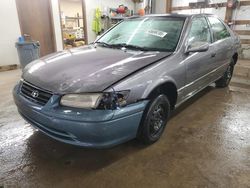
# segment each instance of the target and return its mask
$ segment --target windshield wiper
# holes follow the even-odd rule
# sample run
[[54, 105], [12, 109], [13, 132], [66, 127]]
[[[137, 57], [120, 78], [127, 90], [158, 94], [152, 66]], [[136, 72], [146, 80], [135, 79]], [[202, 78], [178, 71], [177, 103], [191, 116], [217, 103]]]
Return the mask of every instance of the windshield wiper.
[[95, 44], [98, 44], [103, 46], [106, 47], [111, 47], [113, 46], [105, 42], [96, 41], [98, 42], [93, 43]]
[[122, 44], [112, 44], [111, 46], [115, 48], [122, 48], [131, 49], [143, 51], [149, 51], [149, 49], [145, 47], [135, 46], [137, 45], [132, 45], [124, 43], [120, 43]]
[[172, 52], [170, 51], [166, 49], [166, 50], [158, 48], [152, 47], [144, 47], [133, 45], [128, 44], [124, 43], [120, 43], [122, 44], [114, 44], [110, 45], [110, 46], [118, 48], [123, 48], [135, 50], [146, 51], [153, 51], [168, 52]]
[[103, 42], [97, 41], [99, 42], [95, 42], [95, 44], [98, 44], [105, 47], [114, 48], [120, 48], [133, 49], [137, 50], [146, 51], [146, 50], [145, 48], [133, 45], [125, 44], [127, 43], [115, 44], [109, 44], [105, 42]]
[[168, 51], [169, 52], [168, 50], [158, 49], [160, 48], [142, 47], [138, 46], [124, 43], [113, 44], [109, 44], [105, 42], [97, 42], [94, 44], [99, 44], [105, 47], [112, 48], [124, 48], [133, 50], [146, 51], [166, 51], [164, 52]]

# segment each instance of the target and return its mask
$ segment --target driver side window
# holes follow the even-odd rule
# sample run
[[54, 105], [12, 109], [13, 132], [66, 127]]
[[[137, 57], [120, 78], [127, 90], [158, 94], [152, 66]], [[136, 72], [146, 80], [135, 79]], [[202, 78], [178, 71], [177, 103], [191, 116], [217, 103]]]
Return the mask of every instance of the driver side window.
[[205, 18], [204, 17], [200, 17], [198, 18], [194, 18], [192, 21], [191, 27], [188, 38], [188, 44], [190, 48], [198, 47], [204, 45], [202, 44], [211, 43], [211, 35], [208, 24]]

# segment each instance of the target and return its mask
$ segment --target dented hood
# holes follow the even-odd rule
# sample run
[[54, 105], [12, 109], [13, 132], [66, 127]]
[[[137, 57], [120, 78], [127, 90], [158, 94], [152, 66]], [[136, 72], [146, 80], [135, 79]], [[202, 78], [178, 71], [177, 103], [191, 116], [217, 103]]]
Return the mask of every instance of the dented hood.
[[156, 62], [165, 57], [169, 56], [172, 53], [166, 52], [154, 52], [126, 51], [101, 47], [87, 46], [56, 53], [42, 58], [31, 63], [25, 67], [22, 77], [26, 81], [36, 86], [59, 94], [87, 92], [98, 92], [104, 90], [113, 84], [121, 80], [125, 77], [151, 64]]

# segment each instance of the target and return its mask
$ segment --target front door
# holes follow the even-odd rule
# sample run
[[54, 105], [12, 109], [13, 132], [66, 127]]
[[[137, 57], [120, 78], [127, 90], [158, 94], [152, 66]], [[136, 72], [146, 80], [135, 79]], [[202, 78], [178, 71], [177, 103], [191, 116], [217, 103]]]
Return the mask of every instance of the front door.
[[52, 20], [51, 7], [50, 0], [16, 0], [17, 7], [18, 11], [19, 21], [21, 29], [22, 35], [27, 34], [31, 36], [33, 40], [39, 41], [41, 46], [40, 45], [40, 50], [41, 56], [42, 56], [55, 52], [55, 47], [54, 32]]
[[190, 96], [195, 92], [201, 89], [208, 84], [211, 78], [210, 76], [210, 72], [213, 71], [214, 67], [213, 61], [214, 61], [215, 52], [215, 48], [212, 42], [211, 32], [208, 25], [206, 18], [202, 16], [198, 17], [193, 18], [187, 40], [187, 44], [188, 48], [196, 48], [205, 44], [209, 43], [209, 48], [207, 51], [203, 52], [196, 52], [192, 53], [192, 52], [186, 55], [185, 63], [186, 67], [186, 86], [185, 91], [186, 97]]

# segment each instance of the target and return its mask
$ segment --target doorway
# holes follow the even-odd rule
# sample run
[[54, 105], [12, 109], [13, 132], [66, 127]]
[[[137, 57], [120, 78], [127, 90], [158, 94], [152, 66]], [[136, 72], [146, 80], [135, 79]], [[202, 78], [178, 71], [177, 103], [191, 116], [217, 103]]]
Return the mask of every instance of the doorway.
[[86, 18], [85, 9], [85, 4], [84, 0], [59, 0], [59, 8], [60, 14], [61, 28], [63, 41], [63, 45], [64, 49], [67, 49], [86, 45], [88, 43], [87, 38]]
[[43, 56], [55, 52], [55, 47], [54, 26], [52, 20], [51, 4], [50, 0], [16, 0], [16, 2], [18, 14], [20, 26], [21, 31], [22, 35], [28, 35], [30, 36], [32, 40], [39, 41], [40, 43], [40, 55]]

